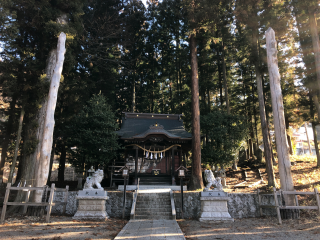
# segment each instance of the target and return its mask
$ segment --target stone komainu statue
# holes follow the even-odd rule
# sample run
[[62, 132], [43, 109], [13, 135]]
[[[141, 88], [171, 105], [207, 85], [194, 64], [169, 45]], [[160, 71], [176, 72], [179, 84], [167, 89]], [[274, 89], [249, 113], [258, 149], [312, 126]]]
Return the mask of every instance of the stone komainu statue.
[[103, 189], [100, 184], [104, 176], [104, 174], [103, 170], [98, 169], [98, 170], [94, 172], [93, 176], [91, 178], [87, 177], [86, 180], [85, 184], [84, 185], [84, 189], [93, 189], [94, 184], [98, 189]]
[[212, 185], [216, 187], [218, 191], [219, 190], [222, 191], [222, 189], [221, 178], [219, 177], [215, 178], [211, 170], [205, 170], [204, 174], [205, 180], [207, 183], [205, 189], [202, 191], [209, 191], [211, 186], [212, 186]]

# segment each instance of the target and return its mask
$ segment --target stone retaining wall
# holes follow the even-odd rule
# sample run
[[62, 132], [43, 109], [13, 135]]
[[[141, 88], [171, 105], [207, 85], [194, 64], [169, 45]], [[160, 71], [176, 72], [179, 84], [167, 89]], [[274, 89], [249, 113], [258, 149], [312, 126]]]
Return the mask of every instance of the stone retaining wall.
[[[256, 194], [240, 193], [229, 193], [230, 200], [228, 202], [228, 209], [232, 218], [243, 218], [256, 217], [260, 216], [258, 205], [258, 199]], [[184, 192], [184, 218], [199, 218], [200, 214], [200, 192]], [[106, 202], [106, 210], [110, 218], [114, 217], [118, 218], [122, 217], [123, 193], [122, 191], [108, 191], [109, 198]], [[72, 191], [69, 193], [66, 214], [73, 215], [76, 213], [78, 202], [76, 198], [78, 192]], [[125, 216], [129, 218], [133, 197], [133, 192], [126, 192], [126, 203]], [[181, 196], [179, 191], [178, 193], [174, 193], [175, 206], [177, 214], [177, 218], [181, 218]], [[274, 204], [273, 196], [262, 196], [262, 203], [267, 205]], [[55, 192], [54, 201], [63, 201], [63, 192]], [[275, 209], [263, 209], [265, 215], [276, 215]], [[62, 209], [62, 206], [54, 206], [51, 213], [61, 213]]]
[[[231, 199], [228, 202], [228, 211], [232, 218], [241, 218], [256, 217], [260, 216], [258, 205], [258, 198], [256, 194], [250, 193], [228, 193], [228, 197]], [[201, 208], [200, 199], [200, 192], [184, 192], [184, 218], [199, 218], [200, 214], [200, 206]], [[177, 193], [174, 193], [175, 205], [177, 213], [177, 218], [181, 218], [181, 192]], [[265, 205], [269, 205], [274, 204], [273, 196], [262, 196], [261, 202]], [[276, 215], [276, 209], [263, 209], [263, 213], [267, 215]]]
[[[123, 203], [123, 192], [119, 191], [108, 191], [107, 195], [110, 199], [106, 200], [106, 210], [109, 216], [110, 217], [114, 217], [118, 218], [122, 217]], [[78, 200], [76, 199], [77, 193], [77, 191], [70, 191], [68, 195], [68, 200], [66, 210], [66, 214], [69, 215], [73, 215], [76, 213], [78, 204]], [[129, 217], [130, 215], [131, 207], [133, 199], [133, 193], [131, 192], [127, 192], [126, 195], [126, 203], [125, 216]], [[53, 202], [59, 201], [63, 201], [63, 192], [55, 192], [54, 198]], [[56, 213], [58, 214], [62, 212], [62, 206], [57, 205], [59, 206], [54, 206], [52, 209], [52, 213]]]

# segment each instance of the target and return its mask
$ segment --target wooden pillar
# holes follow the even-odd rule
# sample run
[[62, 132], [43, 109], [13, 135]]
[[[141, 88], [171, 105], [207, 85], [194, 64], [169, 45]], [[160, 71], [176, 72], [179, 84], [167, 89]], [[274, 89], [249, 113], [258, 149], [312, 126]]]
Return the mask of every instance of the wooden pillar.
[[183, 165], [182, 164], [182, 149], [180, 149], [179, 163], [179, 166]]
[[174, 165], [175, 167], [175, 159], [174, 152], [174, 148], [172, 148], [171, 156], [172, 158], [172, 168], [171, 173], [172, 181], [172, 185], [176, 185], [175, 180], [174, 174], [175, 172]]
[[138, 182], [138, 147], [134, 148], [136, 149], [135, 164], [135, 184], [139, 183]]
[[168, 170], [168, 157], [166, 153], [163, 154], [165, 154], [165, 158], [166, 168], [165, 166], [166, 171], [165, 174], [167, 174]]
[[253, 155], [253, 148], [252, 139], [250, 138], [248, 142], [249, 144], [249, 149], [248, 147], [249, 151], [249, 155], [252, 159]]
[[187, 162], [189, 158], [189, 152], [187, 151], [185, 155], [185, 166], [187, 169]]
[[[286, 191], [294, 191], [294, 186], [293, 181], [291, 173], [291, 167], [288, 148], [287, 142], [287, 138], [284, 114], [284, 110], [282, 94], [280, 80], [280, 76], [278, 67], [277, 52], [277, 43], [275, 39], [275, 34], [273, 29], [269, 28], [266, 32], [266, 37], [267, 57], [269, 74], [272, 105], [273, 112], [276, 143], [278, 158], [280, 180], [281, 190]], [[288, 206], [294, 206], [294, 196], [284, 195], [285, 203]]]

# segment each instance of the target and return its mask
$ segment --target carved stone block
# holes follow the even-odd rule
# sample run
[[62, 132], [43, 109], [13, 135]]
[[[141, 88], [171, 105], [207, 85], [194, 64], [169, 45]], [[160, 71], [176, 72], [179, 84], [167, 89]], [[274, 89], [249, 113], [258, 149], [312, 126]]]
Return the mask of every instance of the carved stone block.
[[91, 193], [89, 189], [89, 194], [88, 194], [87, 190], [79, 191], [78, 197], [77, 198], [79, 201], [79, 205], [76, 213], [73, 218], [78, 220], [87, 219], [104, 220], [108, 218], [110, 218], [109, 217], [106, 211], [105, 206], [106, 201], [108, 198], [106, 192], [103, 190], [98, 190], [94, 189]]
[[206, 194], [202, 197], [200, 197], [201, 203], [201, 213], [199, 221], [207, 222], [216, 221], [234, 221], [234, 220], [230, 215], [228, 211], [227, 202], [230, 198], [224, 195], [227, 195], [225, 194], [220, 194], [225, 196], [220, 197], [220, 195], [216, 194], [215, 195], [217, 196], [206, 196], [209, 194]]

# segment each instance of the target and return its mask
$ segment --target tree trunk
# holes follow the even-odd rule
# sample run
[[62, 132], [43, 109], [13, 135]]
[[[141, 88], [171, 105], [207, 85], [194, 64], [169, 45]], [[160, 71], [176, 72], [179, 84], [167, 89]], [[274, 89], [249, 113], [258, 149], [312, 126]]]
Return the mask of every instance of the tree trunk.
[[20, 115], [19, 124], [18, 130], [16, 143], [15, 148], [14, 155], [10, 171], [8, 181], [8, 183], [12, 183], [13, 175], [15, 169], [17, 157], [18, 155], [19, 145], [20, 147], [21, 136], [23, 121], [25, 110], [24, 112], [24, 107], [22, 107]]
[[317, 137], [316, 125], [313, 121], [312, 124], [312, 126], [314, 138], [314, 143], [316, 152], [317, 160], [317, 167], [320, 167], [320, 157], [318, 144]]
[[312, 120], [312, 126], [314, 138], [314, 142], [315, 148], [317, 159], [317, 167], [320, 167], [320, 156], [318, 144], [317, 135], [316, 124], [315, 119], [315, 115], [313, 106], [312, 102], [312, 98], [309, 94], [310, 106], [310, 112]]
[[51, 181], [52, 168], [54, 159], [55, 151], [55, 141], [56, 143], [55, 139], [53, 142], [51, 154], [50, 159], [50, 164], [48, 177], [46, 186], [47, 185], [50, 186], [49, 182]]
[[190, 189], [203, 189], [203, 184], [201, 166], [201, 154], [200, 131], [200, 118], [199, 95], [199, 88], [198, 73], [197, 50], [195, 35], [191, 33], [190, 40], [191, 66], [191, 83], [192, 105], [192, 178], [191, 182]]
[[208, 109], [207, 110], [209, 114], [211, 111], [211, 105], [210, 94], [210, 90], [208, 86], [207, 91], [207, 97], [208, 95], [207, 99], [207, 103]]
[[[26, 127], [26, 137], [24, 145], [23, 155], [24, 159], [24, 165], [22, 169], [22, 181], [26, 181], [26, 185], [30, 185], [35, 188], [36, 184], [36, 172], [39, 168], [40, 158], [40, 152], [43, 134], [44, 124], [44, 119], [45, 113], [47, 106], [47, 96], [41, 101], [41, 107], [36, 114], [36, 116], [34, 119], [30, 119]], [[56, 61], [56, 50], [51, 50], [48, 57], [47, 64], [46, 73], [47, 79], [49, 82], [52, 76]], [[23, 197], [19, 193], [14, 201], [18, 201], [17, 202], [21, 201]], [[28, 144], [34, 146], [34, 149], [31, 149], [34, 152], [30, 153], [30, 149], [25, 149]], [[30, 198], [33, 202], [35, 196], [31, 194]]]
[[261, 125], [263, 138], [264, 148], [264, 152], [266, 164], [266, 168], [268, 175], [268, 186], [275, 186], [275, 181], [273, 169], [272, 157], [272, 153], [268, 134], [268, 127], [266, 119], [265, 107], [263, 91], [262, 79], [259, 66], [259, 59], [257, 45], [257, 28], [253, 28], [253, 36], [252, 53], [254, 57], [254, 61], [256, 74], [257, 85], [259, 104], [260, 115], [261, 121]]
[[252, 70], [251, 72], [251, 78], [252, 86], [251, 84], [252, 89], [252, 93], [253, 107], [253, 112], [254, 126], [255, 136], [255, 140], [257, 147], [256, 151], [259, 147], [258, 135], [257, 124], [256, 110], [255, 103], [256, 105], [255, 94], [255, 90], [253, 78], [252, 74], [253, 76]]
[[222, 57], [223, 73], [223, 78], [225, 94], [225, 99], [226, 103], [227, 113], [230, 114], [230, 108], [229, 104], [228, 89], [227, 80], [226, 71], [226, 67], [224, 49], [224, 43], [222, 43]]
[[[275, 38], [275, 34], [272, 28], [269, 28], [266, 32], [266, 39], [267, 55], [270, 85], [272, 101], [272, 106], [273, 112], [276, 141], [278, 160], [279, 166], [279, 170], [281, 189], [285, 191], [294, 191], [294, 187], [291, 172], [291, 165], [289, 155], [287, 142], [284, 112], [283, 100], [282, 96], [280, 80], [280, 76], [278, 68], [277, 51], [276, 47], [277, 45]], [[286, 205], [294, 206], [294, 197], [288, 195], [284, 196]]]
[[[294, 11], [297, 23], [297, 25], [299, 36], [300, 43], [303, 55], [303, 60], [306, 66], [307, 74], [307, 76], [311, 77], [313, 75], [311, 71], [312, 67], [311, 65], [312, 63], [311, 62], [307, 60], [308, 56], [308, 49], [302, 36], [302, 29], [301, 25], [303, 20], [301, 20], [301, 18], [296, 7], [295, 7]], [[315, 105], [316, 111], [317, 109], [318, 119], [320, 115], [320, 106], [318, 96], [317, 97], [318, 91], [314, 91], [318, 88], [316, 87], [309, 87], [310, 94]], [[314, 80], [317, 82], [319, 81]], [[318, 84], [315, 85], [318, 86]]]
[[309, 22], [312, 38], [313, 50], [315, 59], [316, 73], [317, 77], [317, 81], [318, 93], [320, 90], [320, 52], [319, 41], [319, 37], [317, 29], [317, 23], [315, 15], [315, 8], [313, 5], [309, 5], [308, 9], [309, 13]]
[[311, 143], [310, 142], [309, 136], [307, 130], [307, 124], [305, 121], [304, 125], [306, 133], [307, 142], [308, 142], [309, 155], [312, 155]]
[[[36, 114], [35, 118], [29, 120], [28, 126], [26, 128], [26, 135], [24, 143], [23, 155], [24, 159], [23, 161], [22, 176], [21, 180], [26, 183], [26, 185], [36, 186], [41, 185], [42, 188], [46, 183], [47, 179], [42, 177], [45, 177], [45, 174], [49, 172], [49, 162], [51, 161], [41, 163], [40, 158], [41, 151], [41, 147], [45, 125], [45, 119], [48, 100], [48, 97], [45, 97], [41, 103], [41, 107]], [[54, 49], [49, 52], [47, 63], [46, 71], [46, 77], [49, 82], [54, 74], [54, 69], [56, 65], [57, 59], [57, 49]], [[40, 191], [30, 196], [30, 201], [41, 201], [42, 191]], [[23, 194], [18, 193], [15, 202], [19, 202], [23, 201]], [[40, 167], [46, 167], [43, 165], [48, 165], [46, 169], [42, 172]], [[33, 146], [31, 149], [26, 149], [26, 145]], [[40, 174], [41, 176], [42, 179], [38, 179]], [[64, 16], [60, 17], [63, 18]], [[59, 22], [59, 20], [56, 21]], [[32, 151], [32, 153], [29, 152]]]
[[132, 112], [135, 112], [136, 110], [136, 93], [135, 78], [133, 81], [133, 93], [132, 108]]
[[5, 137], [2, 144], [2, 148], [0, 166], [0, 179], [3, 179], [3, 174], [5, 163], [7, 156], [7, 152], [11, 134], [12, 134], [14, 118], [15, 114], [15, 108], [17, 97], [14, 95], [11, 102], [10, 101], [10, 106], [9, 117], [8, 122], [6, 128]]
[[289, 154], [292, 155], [293, 155], [293, 151], [291, 139], [291, 136], [287, 134], [287, 139], [289, 150]]
[[[287, 141], [289, 153], [291, 155], [293, 155], [293, 150], [292, 146], [291, 137], [289, 134], [287, 134]], [[288, 132], [289, 128], [289, 120], [287, 115], [285, 115], [285, 121], [286, 131]]]
[[248, 146], [249, 154], [249, 158], [252, 158], [253, 156], [253, 148], [252, 139], [251, 137], [248, 141]]
[[[45, 121], [43, 134], [41, 146], [40, 164], [36, 170], [36, 187], [41, 187], [45, 185], [47, 181], [49, 170], [53, 138], [54, 122], [54, 114], [56, 106], [58, 90], [64, 61], [65, 48], [66, 34], [61, 32], [58, 39], [57, 52], [57, 59], [55, 67], [53, 73], [51, 81], [45, 117]], [[37, 190], [35, 200], [37, 202], [41, 202], [42, 193], [39, 193]]]
[[22, 168], [24, 164], [23, 161], [24, 160], [23, 155], [23, 151], [22, 151], [19, 161], [18, 169], [16, 178], [15, 183], [13, 186], [17, 186], [19, 183], [20, 181], [21, 183], [22, 184], [24, 183], [21, 181], [22, 173]]
[[58, 181], [60, 182], [64, 182], [64, 174], [65, 170], [66, 156], [66, 152], [65, 145], [63, 144], [61, 149], [61, 153], [59, 162], [58, 177]]
[[220, 60], [219, 51], [217, 51], [218, 65], [217, 63], [218, 67], [218, 78], [219, 82], [220, 98], [220, 102], [221, 108], [222, 110], [223, 102], [223, 94], [222, 79], [222, 74]]

